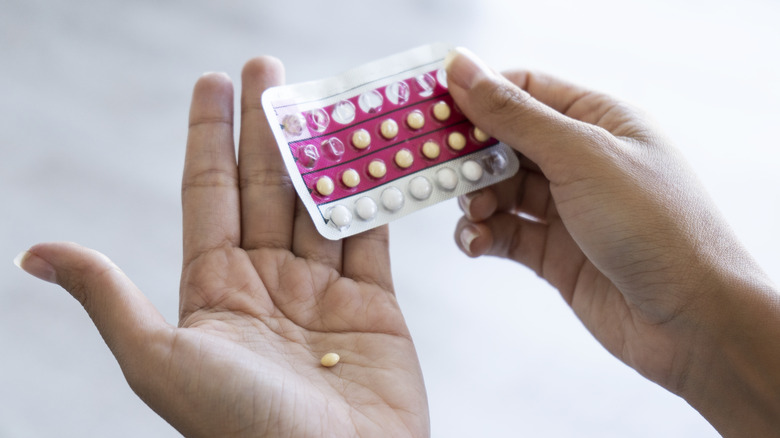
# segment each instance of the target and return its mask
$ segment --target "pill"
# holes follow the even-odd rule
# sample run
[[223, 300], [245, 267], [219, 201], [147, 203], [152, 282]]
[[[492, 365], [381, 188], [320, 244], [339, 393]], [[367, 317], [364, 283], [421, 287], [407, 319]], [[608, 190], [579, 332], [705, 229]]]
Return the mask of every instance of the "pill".
[[391, 139], [397, 136], [398, 132], [398, 126], [394, 119], [386, 119], [381, 123], [380, 128], [381, 135], [386, 139]]
[[385, 163], [381, 160], [375, 159], [370, 162], [368, 166], [368, 172], [371, 177], [378, 179], [384, 177], [386, 173], [386, 167]]
[[340, 356], [336, 353], [330, 353], [325, 354], [322, 358], [320, 362], [322, 366], [328, 367], [332, 367], [336, 365], [340, 360]]
[[350, 188], [356, 187], [360, 182], [360, 177], [357, 171], [353, 169], [347, 169], [342, 175], [341, 179], [344, 185]]
[[330, 211], [330, 219], [333, 225], [340, 230], [348, 228], [352, 221], [352, 215], [350, 211], [345, 206], [341, 205], [335, 205]]
[[461, 168], [461, 172], [466, 179], [472, 182], [475, 182], [482, 178], [483, 171], [482, 167], [474, 160], [467, 160], [462, 164]]
[[353, 133], [352, 138], [352, 145], [359, 149], [363, 149], [367, 148], [370, 144], [371, 140], [370, 134], [364, 129], [359, 129]]
[[417, 176], [410, 181], [409, 186], [409, 191], [413, 197], [419, 200], [424, 200], [429, 198], [432, 192], [432, 186], [429, 180], [423, 176]]
[[324, 196], [328, 196], [332, 194], [335, 187], [332, 179], [327, 176], [323, 176], [318, 179], [316, 183], [316, 189], [319, 194]]
[[306, 144], [301, 147], [297, 150], [297, 154], [298, 162], [303, 166], [307, 168], [311, 168], [315, 166], [316, 163], [319, 158], [319, 152], [315, 145], [310, 144]]
[[436, 176], [437, 182], [440, 187], [444, 190], [449, 191], [454, 190], [457, 185], [458, 181], [458, 177], [456, 172], [450, 168], [446, 167], [437, 171]]
[[391, 187], [384, 190], [380, 196], [381, 203], [389, 212], [394, 212], [402, 208], [404, 203], [404, 197], [402, 192], [396, 187]]
[[440, 121], [444, 121], [448, 119], [451, 114], [451, 110], [449, 105], [445, 101], [440, 101], [433, 106], [433, 113], [435, 118]]
[[429, 159], [436, 159], [440, 154], [440, 146], [434, 140], [429, 140], [424, 143], [422, 147], [422, 152], [425, 157]]
[[376, 216], [377, 210], [377, 206], [373, 199], [366, 197], [361, 197], [356, 201], [355, 206], [355, 211], [358, 217], [364, 220], [372, 220]]
[[424, 116], [421, 111], [415, 110], [407, 115], [406, 121], [408, 126], [412, 129], [416, 130], [420, 129], [424, 126], [425, 120]]
[[414, 158], [412, 154], [409, 150], [404, 148], [398, 151], [395, 155], [394, 162], [400, 167], [404, 169], [409, 168], [413, 164]]
[[474, 127], [473, 131], [473, 135], [475, 139], [479, 142], [485, 142], [489, 140], [490, 139], [490, 135], [489, 135], [478, 127]]
[[448, 135], [447, 142], [450, 148], [456, 151], [460, 151], [465, 147], [466, 143], [466, 138], [462, 133], [458, 132], [453, 132]]

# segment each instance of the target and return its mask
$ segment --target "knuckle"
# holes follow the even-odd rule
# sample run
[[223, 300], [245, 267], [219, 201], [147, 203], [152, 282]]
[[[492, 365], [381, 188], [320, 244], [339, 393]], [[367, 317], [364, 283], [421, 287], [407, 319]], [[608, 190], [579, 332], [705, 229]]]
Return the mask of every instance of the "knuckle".
[[527, 93], [523, 92], [511, 84], [506, 82], [502, 82], [488, 90], [483, 94], [485, 103], [486, 111], [493, 114], [500, 114], [508, 112], [518, 107], [524, 106], [531, 97]]

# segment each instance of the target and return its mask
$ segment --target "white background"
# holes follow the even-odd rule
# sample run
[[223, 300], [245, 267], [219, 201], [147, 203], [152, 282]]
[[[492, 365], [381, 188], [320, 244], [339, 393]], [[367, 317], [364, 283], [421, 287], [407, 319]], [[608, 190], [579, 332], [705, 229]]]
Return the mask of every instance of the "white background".
[[[738, 234], [776, 282], [780, 279], [777, 223], [780, 216], [780, 142], [777, 135], [780, 118], [780, 7], [776, 1], [529, 1], [403, 0], [394, 2], [301, 0], [297, 1], [105, 1], [2, 0], [0, 4], [0, 258], [0, 326], [0, 437], [177, 436], [176, 432], [135, 397], [87, 316], [67, 293], [19, 272], [10, 262], [16, 254], [38, 241], [71, 240], [99, 249], [119, 264], [173, 323], [176, 317], [181, 238], [179, 190], [191, 87], [203, 71], [226, 71], [239, 83], [242, 64], [253, 55], [273, 54], [286, 64], [289, 83], [330, 76], [376, 58], [437, 40], [469, 47], [497, 69], [522, 67], [545, 71], [625, 99], [649, 112], [689, 159]], [[712, 437], [718, 434], [682, 400], [647, 381], [609, 355], [588, 334], [552, 288], [519, 265], [491, 258], [471, 260], [457, 252], [451, 233], [460, 214], [453, 200], [391, 224], [392, 254], [397, 293], [419, 350], [429, 395], [434, 437], [542, 436], [547, 437]]]

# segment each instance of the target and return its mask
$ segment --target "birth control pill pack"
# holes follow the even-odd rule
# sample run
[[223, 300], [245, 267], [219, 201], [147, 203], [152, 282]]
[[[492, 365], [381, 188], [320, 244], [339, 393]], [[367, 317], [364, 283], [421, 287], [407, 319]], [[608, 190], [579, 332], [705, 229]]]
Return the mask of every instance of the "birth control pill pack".
[[461, 112], [448, 92], [444, 58], [451, 48], [442, 44], [432, 44], [373, 62], [328, 79], [269, 88], [262, 94], [262, 104], [294, 186], [320, 234], [329, 239], [336, 240], [379, 226], [436, 203], [490, 185], [514, 175], [520, 167], [515, 152], [473, 125]]

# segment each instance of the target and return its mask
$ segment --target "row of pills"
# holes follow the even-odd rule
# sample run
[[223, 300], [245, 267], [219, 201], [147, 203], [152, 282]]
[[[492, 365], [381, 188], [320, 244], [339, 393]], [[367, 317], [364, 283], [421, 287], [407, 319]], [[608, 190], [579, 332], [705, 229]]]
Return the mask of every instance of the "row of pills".
[[497, 150], [492, 152], [481, 160], [471, 159], [466, 159], [459, 164], [459, 173], [450, 166], [440, 167], [433, 176], [434, 182], [424, 175], [415, 176], [408, 180], [406, 194], [395, 185], [384, 188], [378, 195], [378, 201], [367, 195], [358, 197], [354, 202], [352, 210], [342, 203], [328, 207], [328, 216], [332, 225], [341, 231], [348, 229], [353, 222], [355, 217], [364, 221], [371, 221], [375, 219], [379, 211], [380, 204], [386, 213], [395, 213], [405, 206], [407, 196], [416, 201], [426, 201], [432, 196], [435, 187], [445, 192], [452, 192], [458, 186], [461, 177], [469, 183], [476, 183], [482, 179], [485, 171], [493, 175], [499, 175], [506, 171], [508, 164], [506, 156], [503, 152]]

